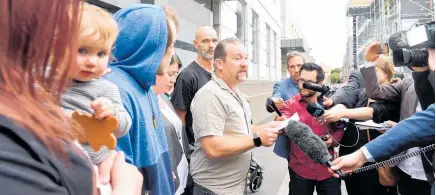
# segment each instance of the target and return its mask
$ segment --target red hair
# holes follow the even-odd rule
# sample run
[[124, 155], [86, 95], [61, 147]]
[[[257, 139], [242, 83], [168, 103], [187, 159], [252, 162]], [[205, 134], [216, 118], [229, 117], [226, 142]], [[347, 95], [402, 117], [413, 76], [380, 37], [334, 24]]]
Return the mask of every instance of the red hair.
[[50, 151], [63, 152], [61, 144], [65, 143], [71, 143], [75, 130], [68, 125], [63, 114], [60, 109], [60, 96], [66, 85], [70, 82], [68, 78], [74, 64], [77, 51], [77, 43], [80, 0], [58, 0], [54, 1], [40, 0], [0, 0], [0, 7], [0, 54], [0, 114], [14, 120], [18, 124], [26, 128], [45, 144]]

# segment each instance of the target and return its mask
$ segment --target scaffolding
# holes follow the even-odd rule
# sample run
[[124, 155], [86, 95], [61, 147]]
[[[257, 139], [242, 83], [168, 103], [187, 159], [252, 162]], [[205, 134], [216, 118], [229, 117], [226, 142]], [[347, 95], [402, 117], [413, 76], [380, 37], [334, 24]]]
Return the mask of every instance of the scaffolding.
[[[349, 0], [346, 15], [353, 18], [351, 34], [348, 35], [350, 42], [350, 37], [352, 37], [352, 44], [347, 43], [347, 51], [344, 64], [344, 69], [346, 65], [351, 68], [356, 68], [365, 62], [364, 57], [364, 52], [367, 45], [372, 41], [387, 42], [390, 35], [399, 31], [410, 29], [414, 24], [427, 22], [435, 19], [434, 18], [433, 0], [367, 0], [366, 3], [362, 3], [362, 0]], [[360, 5], [356, 6], [356, 2], [360, 2]]]

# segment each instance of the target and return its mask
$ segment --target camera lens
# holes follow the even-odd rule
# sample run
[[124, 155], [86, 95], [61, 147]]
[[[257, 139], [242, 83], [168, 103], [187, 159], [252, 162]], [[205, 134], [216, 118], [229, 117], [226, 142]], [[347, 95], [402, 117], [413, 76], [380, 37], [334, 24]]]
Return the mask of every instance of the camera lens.
[[398, 49], [393, 52], [393, 57], [394, 65], [397, 67], [403, 66], [416, 67], [422, 67], [427, 66], [428, 62], [428, 53], [427, 49]]

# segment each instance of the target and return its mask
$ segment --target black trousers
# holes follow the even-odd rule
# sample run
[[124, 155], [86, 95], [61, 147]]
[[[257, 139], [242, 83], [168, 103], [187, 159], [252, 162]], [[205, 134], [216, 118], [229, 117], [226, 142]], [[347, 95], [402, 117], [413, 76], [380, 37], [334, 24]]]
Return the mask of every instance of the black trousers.
[[397, 190], [396, 186], [394, 187], [387, 187], [383, 186], [379, 183], [378, 172], [377, 170], [372, 170], [364, 172], [363, 172], [352, 175], [348, 178], [345, 181], [347, 191], [348, 195], [397, 195]]
[[402, 170], [398, 169], [399, 179], [398, 185], [399, 191], [401, 195], [430, 195], [431, 193], [431, 186], [429, 182], [428, 181], [424, 181], [411, 178], [412, 177], [402, 171]]
[[341, 195], [341, 190], [340, 188], [341, 182], [339, 179], [332, 177], [322, 181], [312, 180], [306, 179], [299, 176], [299, 175], [292, 171], [291, 175], [292, 191], [293, 195], [313, 195], [316, 186], [317, 195]]
[[289, 189], [289, 191], [288, 195], [292, 195], [292, 184], [291, 180], [292, 182], [291, 177], [292, 170], [289, 166], [289, 158], [288, 160], [288, 168], [289, 176], [290, 180], [288, 185]]

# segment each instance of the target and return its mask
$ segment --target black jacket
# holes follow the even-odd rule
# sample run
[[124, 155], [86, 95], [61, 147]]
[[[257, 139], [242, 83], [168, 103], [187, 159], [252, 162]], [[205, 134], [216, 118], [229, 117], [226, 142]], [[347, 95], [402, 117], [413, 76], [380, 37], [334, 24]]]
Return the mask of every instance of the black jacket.
[[361, 73], [357, 70], [355, 70], [350, 73], [348, 84], [343, 87], [333, 94], [330, 98], [333, 100], [334, 104], [342, 104], [346, 106], [348, 108], [354, 108], [354, 106], [357, 102], [356, 95], [354, 94], [358, 94], [358, 89], [364, 89], [365, 87], [365, 83]]
[[75, 151], [69, 147], [65, 147], [67, 153], [64, 159], [52, 155], [42, 143], [26, 129], [17, 126], [12, 120], [0, 115], [0, 183], [2, 187], [0, 194], [35, 194], [58, 195], [64, 194], [67, 195], [91, 195], [93, 190], [92, 173], [91, 165], [85, 154], [79, 151]]

